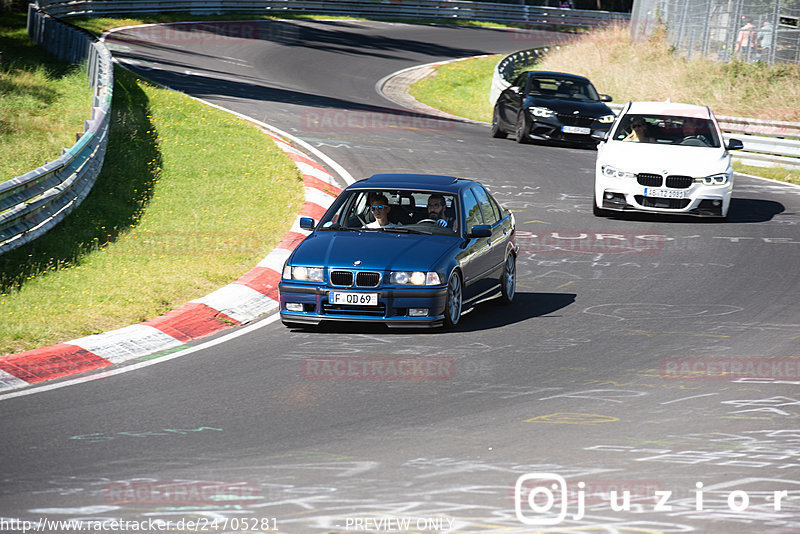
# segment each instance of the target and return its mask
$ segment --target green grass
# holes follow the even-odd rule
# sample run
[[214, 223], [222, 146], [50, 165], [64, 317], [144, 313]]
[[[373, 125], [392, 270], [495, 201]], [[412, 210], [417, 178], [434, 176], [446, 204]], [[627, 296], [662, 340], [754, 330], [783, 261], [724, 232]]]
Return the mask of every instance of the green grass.
[[800, 169], [790, 169], [783, 167], [761, 167], [745, 165], [734, 161], [733, 166], [736, 172], [757, 176], [800, 185]]
[[[0, 354], [12, 353], [124, 326], [156, 316], [225, 285], [249, 270], [273, 248], [290, 226], [303, 202], [302, 178], [291, 160], [257, 127], [177, 93], [154, 86], [124, 70], [116, 68], [110, 138], [104, 167], [91, 194], [64, 222], [38, 240], [0, 256]], [[19, 136], [18, 143], [29, 143], [26, 136]]]
[[491, 121], [492, 107], [488, 98], [491, 87], [493, 68], [503, 56], [489, 56], [450, 63], [436, 68], [435, 74], [412, 85], [409, 91], [411, 95], [418, 100], [438, 109], [466, 118], [483, 121]]
[[77, 133], [83, 133], [84, 120], [89, 118], [92, 100], [92, 92], [88, 85], [84, 67], [65, 64], [45, 55], [28, 39], [25, 27], [25, 15], [0, 12], [0, 51], [2, 58], [0, 65], [0, 176], [0, 182], [25, 173], [61, 156], [61, 148], [71, 147], [75, 142]]

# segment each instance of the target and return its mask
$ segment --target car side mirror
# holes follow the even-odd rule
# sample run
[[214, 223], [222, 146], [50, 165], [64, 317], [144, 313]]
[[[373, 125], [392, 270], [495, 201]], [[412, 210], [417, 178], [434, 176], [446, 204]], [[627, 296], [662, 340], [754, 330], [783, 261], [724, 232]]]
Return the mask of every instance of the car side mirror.
[[472, 238], [476, 238], [491, 237], [492, 233], [492, 229], [490, 225], [474, 225], [469, 233], [468, 237]]
[[512, 86], [508, 89], [513, 93], [519, 95], [521, 92], [521, 88], [518, 86]]
[[315, 227], [315, 222], [313, 218], [307, 217], [301, 217], [299, 223], [301, 229], [306, 230], [313, 230]]
[[728, 150], [740, 150], [744, 148], [743, 142], [741, 140], [732, 138], [728, 142], [726, 146], [727, 151]]
[[599, 97], [600, 97], [600, 101], [605, 102], [610, 102], [613, 100], [611, 96], [606, 94], [600, 94]]
[[593, 130], [590, 135], [593, 139], [597, 140], [602, 142], [607, 140], [608, 138], [609, 131], [608, 130], [604, 130], [596, 129], [598, 130]]

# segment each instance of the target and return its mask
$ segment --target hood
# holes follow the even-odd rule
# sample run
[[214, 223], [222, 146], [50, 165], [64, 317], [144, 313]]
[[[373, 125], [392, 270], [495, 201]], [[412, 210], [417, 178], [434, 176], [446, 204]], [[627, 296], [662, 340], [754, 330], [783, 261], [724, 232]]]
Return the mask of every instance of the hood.
[[438, 262], [447, 252], [456, 247], [462, 240], [457, 237], [420, 235], [383, 232], [318, 231], [310, 235], [296, 248], [291, 257], [292, 265], [317, 266], [339, 268], [354, 268], [353, 262], [360, 260], [358, 269], [375, 270], [414, 270], [427, 271], [436, 268]]
[[572, 114], [576, 111], [579, 111], [581, 115], [585, 115], [599, 117], [614, 114], [611, 110], [605, 103], [598, 101], [592, 101], [572, 100], [560, 98], [549, 98], [536, 95], [527, 97], [525, 103], [525, 108], [537, 106], [548, 108], [560, 114]]
[[701, 147], [615, 141], [608, 141], [599, 145], [597, 159], [598, 164], [610, 165], [629, 172], [678, 175], [698, 177], [727, 172], [730, 165], [730, 157], [725, 148], [707, 148]]

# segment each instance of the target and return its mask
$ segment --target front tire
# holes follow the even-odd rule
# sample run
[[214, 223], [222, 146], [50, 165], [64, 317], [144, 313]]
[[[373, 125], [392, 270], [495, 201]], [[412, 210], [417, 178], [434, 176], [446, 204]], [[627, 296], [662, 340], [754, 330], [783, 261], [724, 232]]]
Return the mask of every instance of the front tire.
[[592, 205], [593, 211], [593, 215], [599, 217], [607, 217], [609, 214], [608, 210], [603, 209], [598, 207], [596, 201], [597, 200], [594, 200]]
[[526, 122], [524, 113], [520, 112], [517, 117], [516, 125], [515, 130], [515, 138], [516, 142], [520, 144], [524, 144], [528, 142], [528, 135]]
[[499, 302], [506, 305], [511, 303], [515, 295], [516, 283], [516, 260], [515, 255], [510, 253], [507, 258], [504, 267], [503, 273], [501, 277], [501, 294], [499, 298]]
[[449, 329], [454, 328], [460, 320], [462, 312], [463, 294], [463, 286], [460, 274], [455, 270], [449, 278], [447, 288], [447, 294], [444, 318], [444, 328]]
[[498, 106], [494, 106], [493, 115], [491, 129], [491, 136], [494, 138], [506, 138], [507, 136], [506, 132], [502, 130], [500, 123]]

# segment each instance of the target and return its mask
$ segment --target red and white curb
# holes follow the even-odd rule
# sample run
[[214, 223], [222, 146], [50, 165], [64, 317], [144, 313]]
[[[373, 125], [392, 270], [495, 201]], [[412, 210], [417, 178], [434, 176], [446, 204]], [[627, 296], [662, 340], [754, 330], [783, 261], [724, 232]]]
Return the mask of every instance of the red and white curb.
[[295, 163], [303, 176], [305, 201], [292, 227], [277, 246], [252, 269], [235, 281], [201, 298], [196, 299], [163, 315], [140, 323], [104, 333], [92, 335], [42, 348], [0, 357], [0, 391], [19, 388], [49, 380], [105, 367], [178, 347], [190, 341], [212, 335], [222, 330], [247, 323], [278, 309], [278, 286], [283, 265], [291, 252], [310, 232], [299, 228], [299, 217], [312, 217], [318, 220], [341, 191], [332, 175], [321, 165], [285, 141], [262, 124], [264, 131]]

